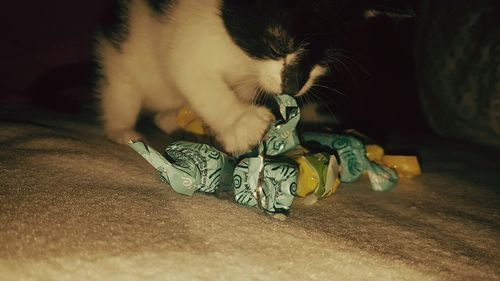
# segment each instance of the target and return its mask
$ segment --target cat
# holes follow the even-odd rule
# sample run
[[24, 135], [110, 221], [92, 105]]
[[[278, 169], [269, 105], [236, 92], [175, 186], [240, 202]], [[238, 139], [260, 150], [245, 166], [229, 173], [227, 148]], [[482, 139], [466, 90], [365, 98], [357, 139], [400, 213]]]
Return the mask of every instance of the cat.
[[180, 108], [189, 105], [207, 124], [228, 153], [237, 153], [246, 151], [259, 142], [274, 117], [269, 109], [254, 102], [261, 94], [272, 95], [287, 94], [299, 97], [303, 96], [321, 79], [331, 73], [329, 64], [335, 56], [335, 51], [341, 48], [342, 40], [350, 23], [366, 17], [377, 15], [380, 11], [371, 8], [376, 1], [362, 0], [125, 0], [117, 0], [95, 36], [94, 57], [98, 73], [96, 91], [100, 94], [104, 129], [109, 139], [118, 143], [125, 143], [141, 137], [134, 127], [140, 112], [144, 110], [155, 113], [154, 121], [157, 127], [169, 134], [177, 129], [175, 118]]

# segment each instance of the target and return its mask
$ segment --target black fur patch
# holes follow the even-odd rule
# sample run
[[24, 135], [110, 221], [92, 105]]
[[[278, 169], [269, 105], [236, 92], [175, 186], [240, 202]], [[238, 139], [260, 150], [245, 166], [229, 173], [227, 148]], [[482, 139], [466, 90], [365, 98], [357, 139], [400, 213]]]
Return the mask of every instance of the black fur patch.
[[170, 6], [172, 5], [177, 1], [171, 0], [145, 0], [148, 5], [153, 12], [154, 13], [157, 15], [158, 15], [162, 16], [166, 14]]
[[252, 57], [261, 59], [278, 58], [295, 51], [306, 44], [310, 55], [318, 59], [323, 51], [331, 45], [339, 42], [338, 38], [348, 22], [362, 19], [363, 9], [357, 1], [337, 0], [318, 0], [314, 1], [300, 0], [260, 0], [252, 1], [224, 0], [221, 11], [225, 26], [235, 42]]
[[[110, 41], [115, 48], [119, 50], [121, 49], [121, 45], [126, 41], [129, 35], [130, 24], [129, 19], [131, 0], [114, 0], [106, 12], [101, 19], [99, 29], [100, 34], [105, 38]], [[148, 7], [150, 8], [153, 15], [162, 16], [166, 14], [168, 10], [176, 1], [174, 0], [144, 0]]]
[[96, 54], [96, 49], [98, 42], [94, 39], [91, 43], [91, 50], [92, 50], [90, 55], [91, 59], [91, 68], [90, 75], [87, 80], [87, 84], [92, 91], [96, 93], [99, 88], [100, 84], [105, 77], [104, 76], [103, 72], [103, 68], [101, 64], [101, 59], [97, 53]]
[[115, 0], [104, 15], [100, 22], [99, 33], [105, 38], [111, 42], [113, 46], [119, 50], [121, 49], [121, 45], [126, 41], [129, 35], [129, 12], [130, 0]]
[[309, 75], [312, 68], [307, 62], [306, 60], [300, 60], [299, 63], [290, 65], [285, 67], [282, 73], [283, 93], [290, 95], [294, 95], [298, 94], [302, 87], [307, 81], [309, 79]]
[[349, 35], [348, 28], [349, 24], [354, 21], [362, 20], [364, 10], [358, 1], [344, 0], [258, 0], [252, 1], [230, 0], [224, 0], [221, 10], [221, 16], [228, 31], [234, 42], [250, 56], [256, 59], [283, 59], [288, 55], [296, 52], [300, 54], [295, 62], [290, 65], [286, 65], [282, 74], [284, 92], [292, 95], [296, 94], [308, 80], [311, 69], [317, 64], [327, 65], [329, 61], [328, 50], [342, 47], [343, 39]]

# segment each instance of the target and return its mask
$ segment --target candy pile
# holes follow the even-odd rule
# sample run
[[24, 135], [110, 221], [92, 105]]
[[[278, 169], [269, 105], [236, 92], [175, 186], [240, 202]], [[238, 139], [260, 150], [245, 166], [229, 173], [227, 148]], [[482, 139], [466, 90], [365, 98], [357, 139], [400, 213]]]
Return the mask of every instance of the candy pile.
[[[208, 145], [183, 141], [175, 142], [167, 147], [164, 156], [140, 140], [130, 141], [130, 146], [141, 155], [160, 172], [162, 180], [170, 185], [176, 192], [190, 196], [196, 191], [210, 193], [229, 191], [233, 192], [236, 203], [259, 208], [279, 218], [285, 218], [296, 196], [305, 197], [305, 204], [313, 204], [319, 199], [333, 194], [342, 182], [347, 183], [357, 181], [363, 174], [367, 173], [374, 191], [385, 191], [394, 187], [399, 179], [396, 170], [385, 165], [384, 159], [390, 162], [391, 156], [384, 156], [383, 149], [377, 146], [369, 147], [371, 153], [367, 153], [366, 147], [358, 138], [348, 135], [338, 135], [307, 132], [299, 135], [296, 128], [300, 118], [300, 110], [294, 98], [286, 95], [276, 96], [279, 112], [276, 120], [269, 129], [260, 145], [252, 151], [237, 157], [231, 157]], [[207, 131], [200, 119], [188, 109], [183, 109], [177, 119], [180, 126], [195, 134], [205, 134]], [[390, 163], [397, 168], [399, 159]], [[406, 170], [405, 175], [412, 173]]]

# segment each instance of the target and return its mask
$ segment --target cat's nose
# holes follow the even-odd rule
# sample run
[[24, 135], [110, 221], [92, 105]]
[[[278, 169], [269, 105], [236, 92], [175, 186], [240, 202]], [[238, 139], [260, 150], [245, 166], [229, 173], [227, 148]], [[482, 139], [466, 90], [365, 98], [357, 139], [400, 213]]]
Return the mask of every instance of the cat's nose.
[[297, 94], [300, 90], [300, 87], [299, 82], [297, 78], [297, 73], [285, 72], [282, 77], [282, 93], [285, 94], [293, 96]]
[[285, 68], [282, 74], [282, 93], [293, 96], [298, 94], [305, 83], [307, 79], [303, 71], [299, 70], [299, 65], [292, 65]]
[[291, 82], [293, 83], [283, 83], [282, 94], [290, 95], [293, 96], [297, 94], [298, 94], [299, 90], [300, 90], [298, 84], [299, 83], [295, 83]]

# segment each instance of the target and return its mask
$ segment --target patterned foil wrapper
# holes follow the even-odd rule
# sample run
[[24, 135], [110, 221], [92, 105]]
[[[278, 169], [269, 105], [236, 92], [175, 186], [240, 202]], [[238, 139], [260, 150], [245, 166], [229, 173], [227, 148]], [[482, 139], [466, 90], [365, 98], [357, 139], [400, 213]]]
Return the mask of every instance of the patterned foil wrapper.
[[359, 179], [365, 171], [368, 173], [373, 190], [378, 191], [385, 191], [391, 189], [396, 185], [398, 178], [397, 174], [394, 170], [370, 161], [367, 157], [365, 147], [360, 140], [352, 136], [328, 134], [316, 133], [302, 133], [303, 143], [304, 147], [312, 147], [316, 149], [328, 149], [338, 154], [340, 162], [340, 178], [342, 182], [350, 183]]
[[279, 115], [274, 123], [266, 134], [263, 142], [261, 145], [261, 150], [264, 150], [264, 154], [270, 156], [274, 156], [283, 154], [295, 148], [300, 142], [297, 134], [296, 127], [300, 120], [300, 109], [295, 99], [288, 95], [281, 95], [275, 97], [279, 107]]
[[131, 141], [128, 145], [145, 158], [153, 167], [160, 172], [163, 181], [171, 185], [174, 190], [179, 193], [190, 196], [197, 191], [208, 193], [214, 193], [217, 191], [224, 191], [232, 188], [232, 177], [234, 166], [234, 160], [225, 154], [208, 145], [181, 141], [174, 143], [166, 148], [166, 154], [164, 156], [154, 149], [141, 141]]
[[391, 189], [395, 187], [399, 178], [397, 173], [394, 169], [378, 164], [374, 162], [369, 162], [367, 170], [368, 174], [373, 190], [378, 191], [386, 191]]
[[259, 155], [259, 157], [245, 158], [236, 166], [233, 177], [235, 190], [235, 199], [238, 203], [252, 207], [257, 206], [269, 213], [280, 213], [287, 214], [293, 202], [297, 187], [298, 168], [294, 163], [279, 161], [271, 159], [265, 159]]

